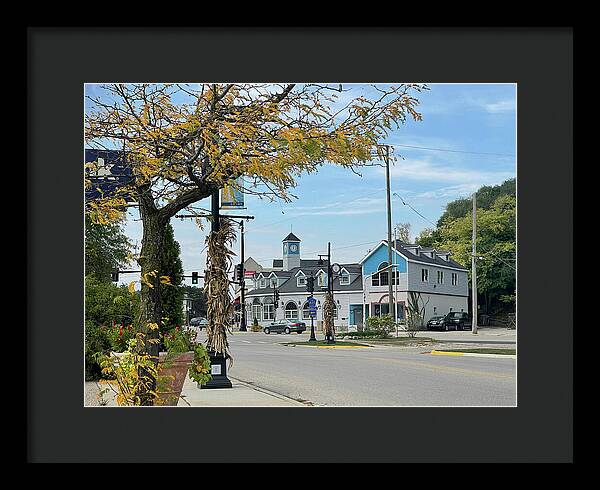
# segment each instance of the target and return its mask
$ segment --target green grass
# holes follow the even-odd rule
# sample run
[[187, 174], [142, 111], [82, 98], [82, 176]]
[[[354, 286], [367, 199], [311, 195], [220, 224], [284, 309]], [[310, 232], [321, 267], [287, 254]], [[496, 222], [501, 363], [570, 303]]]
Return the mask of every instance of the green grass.
[[454, 352], [475, 353], [492, 354], [515, 355], [516, 353], [516, 349], [510, 349], [488, 348], [474, 348], [468, 349], [436, 349], [437, 351], [444, 352]]
[[282, 345], [289, 346], [303, 345], [308, 346], [361, 346], [368, 347], [368, 345], [355, 342], [339, 341], [335, 341], [335, 343], [328, 343], [322, 340], [318, 340], [314, 342], [307, 341], [301, 342], [287, 342]]
[[363, 339], [370, 343], [393, 344], [400, 344], [421, 343], [419, 344], [428, 343], [434, 341], [434, 339], [427, 337], [418, 337], [395, 337], [385, 338], [367, 339]]

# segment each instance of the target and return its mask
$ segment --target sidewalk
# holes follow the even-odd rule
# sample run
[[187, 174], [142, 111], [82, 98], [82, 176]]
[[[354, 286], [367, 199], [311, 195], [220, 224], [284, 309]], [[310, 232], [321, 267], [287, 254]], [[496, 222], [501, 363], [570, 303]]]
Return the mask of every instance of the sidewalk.
[[[199, 389], [196, 384], [190, 378], [186, 377], [178, 407], [296, 407], [304, 407], [308, 405], [286, 397], [248, 384], [230, 377], [233, 387], [222, 389]], [[85, 382], [85, 399], [84, 406], [89, 407], [107, 406], [112, 407], [118, 406], [114, 392], [105, 383]], [[99, 397], [100, 390], [106, 390], [103, 395]], [[100, 402], [101, 398], [104, 403]]]
[[[464, 331], [419, 331], [416, 337], [429, 337], [439, 341], [455, 343], [474, 343], [497, 344], [516, 344], [516, 330], [512, 329], [493, 327], [478, 327], [478, 334], [473, 334], [470, 330]], [[405, 336], [406, 332], [400, 331], [398, 336]], [[392, 335], [395, 336], [395, 331]]]
[[183, 399], [180, 399], [177, 406], [191, 407], [280, 407], [284, 406], [297, 407], [305, 407], [306, 405], [290, 398], [259, 388], [254, 387], [248, 384], [235, 379], [229, 376], [233, 386], [232, 388], [209, 389], [202, 389], [198, 388], [197, 384], [187, 377], [181, 394]]

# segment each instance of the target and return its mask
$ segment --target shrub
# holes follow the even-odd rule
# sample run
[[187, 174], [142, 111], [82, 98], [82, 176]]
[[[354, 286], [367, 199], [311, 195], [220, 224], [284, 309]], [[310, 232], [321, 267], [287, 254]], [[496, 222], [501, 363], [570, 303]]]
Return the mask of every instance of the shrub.
[[189, 370], [189, 378], [202, 386], [212, 379], [211, 372], [211, 365], [210, 358], [205, 347], [201, 344], [197, 344], [194, 349], [195, 357], [194, 355], [194, 360]]
[[113, 322], [112, 326], [106, 327], [101, 327], [105, 333], [108, 340], [110, 349], [115, 352], [123, 352], [127, 349], [129, 340], [135, 338], [135, 330], [132, 324], [126, 325], [124, 322], [120, 324]]
[[374, 316], [370, 316], [367, 320], [367, 330], [370, 331], [376, 332], [378, 337], [383, 338], [388, 337], [390, 332], [391, 332], [395, 329], [395, 325], [393, 319], [391, 315], [386, 315], [378, 317]]
[[101, 367], [95, 358], [95, 354], [104, 352], [110, 349], [110, 344], [105, 331], [106, 327], [100, 327], [91, 322], [86, 321], [85, 328], [85, 381], [93, 381], [101, 379]]
[[195, 333], [189, 329], [182, 329], [179, 326], [165, 333], [163, 339], [163, 343], [166, 351], [172, 354], [176, 354], [188, 352], [194, 350], [195, 344]]
[[258, 323], [258, 321], [255, 317], [252, 325], [251, 328], [252, 333], [253, 332], [258, 332], [262, 330], [261, 326]]
[[153, 401], [158, 396], [152, 388], [157, 376], [157, 369], [155, 359], [145, 352], [139, 352], [137, 345], [144, 343], [145, 335], [139, 332], [135, 338], [128, 339], [126, 351], [119, 355], [112, 353], [107, 354], [103, 353], [96, 354], [96, 358], [102, 369], [103, 376], [116, 379], [116, 389], [109, 384], [108, 386], [115, 391], [118, 404], [127, 406], [144, 404], [143, 397], [147, 396]]

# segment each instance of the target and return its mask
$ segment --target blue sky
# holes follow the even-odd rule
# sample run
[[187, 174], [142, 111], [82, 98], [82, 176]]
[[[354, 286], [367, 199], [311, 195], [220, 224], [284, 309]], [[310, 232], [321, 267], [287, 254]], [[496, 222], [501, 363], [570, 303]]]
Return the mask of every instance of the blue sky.
[[[468, 196], [482, 185], [494, 185], [516, 176], [516, 84], [428, 84], [429, 90], [418, 94], [423, 121], [415, 122], [411, 120], [390, 134], [386, 142], [394, 146], [394, 154], [397, 158], [391, 170], [391, 188], [429, 220], [435, 223], [451, 200]], [[318, 173], [300, 177], [292, 193], [299, 198], [290, 203], [278, 203], [247, 196], [247, 210], [233, 213], [254, 215], [255, 219], [246, 223], [245, 254], [270, 267], [272, 259], [281, 257], [282, 239], [292, 230], [301, 240], [302, 258], [313, 258], [327, 250], [327, 241], [331, 242], [332, 260], [339, 262], [358, 262], [375, 243], [386, 237], [385, 169], [381, 167], [363, 168], [361, 178], [347, 169], [326, 165]], [[202, 231], [190, 220], [173, 219], [172, 223], [182, 250], [181, 256], [186, 273], [204, 270], [206, 258], [204, 247], [208, 227]], [[433, 226], [394, 196], [392, 203], [394, 222], [410, 222], [413, 240], [422, 229]], [[132, 242], [140, 242], [142, 233], [141, 225], [136, 212], [131, 210], [125, 229]], [[361, 85], [343, 84], [344, 89], [351, 89], [348, 95], [369, 94], [371, 88]], [[194, 206], [210, 208], [209, 199]], [[124, 283], [138, 278], [122, 276]], [[87, 84], [86, 93], [94, 89]]]

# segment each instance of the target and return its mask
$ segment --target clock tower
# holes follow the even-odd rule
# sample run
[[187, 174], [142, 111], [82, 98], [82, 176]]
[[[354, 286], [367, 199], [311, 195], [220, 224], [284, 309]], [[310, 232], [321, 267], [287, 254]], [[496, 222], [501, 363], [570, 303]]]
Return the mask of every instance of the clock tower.
[[287, 237], [283, 239], [283, 270], [287, 271], [300, 266], [300, 241], [302, 241], [291, 232]]

